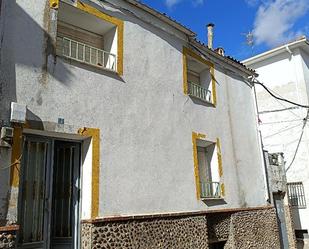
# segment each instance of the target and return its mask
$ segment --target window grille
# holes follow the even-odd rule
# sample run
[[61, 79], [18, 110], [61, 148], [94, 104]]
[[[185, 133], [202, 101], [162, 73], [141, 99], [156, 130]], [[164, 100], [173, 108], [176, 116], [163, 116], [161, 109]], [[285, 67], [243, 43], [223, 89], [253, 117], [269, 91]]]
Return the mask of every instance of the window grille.
[[62, 56], [78, 61], [98, 67], [104, 68], [109, 70], [116, 71], [117, 59], [116, 55], [100, 49], [94, 47], [78, 41], [65, 37], [61, 37], [57, 36], [57, 44], [58, 50]]
[[301, 182], [290, 182], [292, 183], [287, 183], [288, 190], [288, 194], [289, 202], [290, 203], [292, 207], [302, 208], [306, 208], [306, 203], [304, 190], [303, 183]]
[[218, 182], [200, 182], [201, 192], [201, 198], [221, 198], [221, 190], [220, 183]]
[[192, 82], [188, 82], [188, 94], [195, 97], [207, 102], [211, 103], [211, 91], [206, 89], [199, 85]]

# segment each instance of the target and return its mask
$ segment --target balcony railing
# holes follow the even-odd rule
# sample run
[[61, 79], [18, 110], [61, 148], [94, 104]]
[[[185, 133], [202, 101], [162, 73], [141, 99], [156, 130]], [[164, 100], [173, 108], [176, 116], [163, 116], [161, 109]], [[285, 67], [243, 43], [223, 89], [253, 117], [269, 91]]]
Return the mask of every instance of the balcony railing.
[[207, 102], [210, 102], [211, 104], [211, 91], [202, 87], [199, 85], [192, 82], [188, 82], [188, 94], [195, 97]]
[[221, 186], [219, 182], [200, 182], [201, 194], [201, 198], [209, 198], [207, 199], [221, 198]]
[[103, 50], [88, 45], [66, 37], [57, 37], [57, 49], [61, 54], [62, 56], [94, 66], [107, 69], [109, 70], [116, 71], [117, 59], [116, 55]]

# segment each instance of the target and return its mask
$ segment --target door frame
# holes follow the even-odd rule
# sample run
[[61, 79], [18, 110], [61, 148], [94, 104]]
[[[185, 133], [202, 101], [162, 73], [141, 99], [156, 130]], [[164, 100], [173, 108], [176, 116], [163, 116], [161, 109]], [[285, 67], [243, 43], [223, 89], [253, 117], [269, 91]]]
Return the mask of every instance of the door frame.
[[[78, 179], [77, 183], [79, 191], [76, 197], [77, 201], [77, 207], [73, 210], [75, 219], [74, 224], [72, 243], [72, 248], [76, 249], [80, 248], [81, 240], [81, 202], [82, 198], [81, 194], [82, 184], [82, 176], [83, 172], [82, 167], [82, 158], [83, 142], [87, 137], [82, 136], [77, 134], [61, 133], [55, 132], [49, 132], [38, 130], [28, 129], [24, 129], [22, 134], [23, 146], [26, 137], [32, 138], [48, 142], [51, 147], [47, 157], [45, 173], [47, 179], [49, 179], [50, 184], [46, 184], [45, 189], [45, 193], [49, 196], [45, 196], [44, 203], [44, 217], [48, 217], [44, 224], [43, 228], [44, 232], [43, 237], [44, 241], [43, 246], [44, 249], [49, 249], [51, 245], [51, 212], [47, 215], [48, 210], [51, 210], [52, 204], [52, 200], [53, 180], [51, 176], [53, 176], [54, 154], [54, 147], [55, 141], [59, 141], [76, 143], [80, 145], [79, 154]], [[20, 174], [20, 179], [18, 203], [18, 221], [22, 215], [21, 205], [23, 192], [22, 185], [22, 177]], [[28, 248], [30, 245], [30, 243], [26, 243], [22, 244], [19, 243], [19, 234], [17, 238], [18, 248]], [[39, 243], [33, 242], [33, 246]], [[48, 208], [46, 209], [46, 203]]]

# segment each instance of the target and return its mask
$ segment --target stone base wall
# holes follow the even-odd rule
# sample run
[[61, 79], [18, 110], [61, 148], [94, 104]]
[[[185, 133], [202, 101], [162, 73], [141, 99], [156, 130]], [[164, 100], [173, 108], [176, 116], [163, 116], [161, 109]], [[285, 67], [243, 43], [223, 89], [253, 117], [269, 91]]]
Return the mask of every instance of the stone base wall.
[[280, 242], [275, 209], [273, 208], [267, 208], [258, 210], [244, 211], [240, 211], [234, 210], [229, 212], [215, 213], [208, 213], [172, 215], [156, 215], [156, 218], [145, 216], [141, 217], [119, 218], [110, 218], [85, 221], [82, 224], [82, 249], [111, 249], [115, 248], [138, 249], [159, 249], [163, 248], [174, 249], [209, 249], [209, 243], [221, 241], [226, 241], [224, 249], [246, 249], [250, 248], [261, 249], [280, 249]]
[[261, 249], [280, 249], [279, 229], [278, 229], [276, 213], [275, 209], [270, 209], [268, 210], [262, 210], [247, 212], [241, 212], [233, 214], [231, 217], [228, 241], [224, 249], [246, 249], [250, 248]]
[[8, 249], [15, 248], [16, 244], [16, 236], [15, 232], [1, 232], [0, 230], [0, 249]]
[[135, 220], [116, 222], [101, 222], [90, 224], [82, 224], [82, 235], [86, 236], [82, 240], [82, 248], [85, 249], [100, 249], [98, 248], [107, 249], [117, 248], [136, 249], [136, 248], [143, 249], [164, 249], [169, 248], [182, 249], [186, 249], [190, 248], [195, 249], [203, 249], [208, 248], [207, 233], [207, 222], [205, 216], [194, 216], [196, 217], [174, 218], [160, 218], [140, 220]]

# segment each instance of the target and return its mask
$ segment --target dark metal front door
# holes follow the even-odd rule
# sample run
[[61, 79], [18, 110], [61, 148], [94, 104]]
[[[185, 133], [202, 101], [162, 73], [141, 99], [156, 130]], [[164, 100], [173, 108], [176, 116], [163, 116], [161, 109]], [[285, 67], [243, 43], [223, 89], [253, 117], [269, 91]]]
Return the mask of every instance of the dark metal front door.
[[78, 190], [79, 168], [74, 165], [79, 165], [80, 151], [79, 143], [66, 142], [56, 141], [54, 145], [54, 155], [53, 178], [52, 209], [51, 218], [51, 249], [62, 249], [73, 248], [74, 234], [74, 230], [76, 225], [76, 220], [74, 216], [75, 211], [78, 207]]
[[25, 138], [23, 145], [23, 150], [20, 177], [21, 181], [20, 185], [19, 214], [18, 218], [20, 226], [19, 239], [19, 248], [44, 249], [69, 249], [77, 248], [78, 242], [77, 236], [79, 229], [79, 192], [80, 158], [80, 143], [74, 142], [61, 141], [37, 136], [30, 136]]

